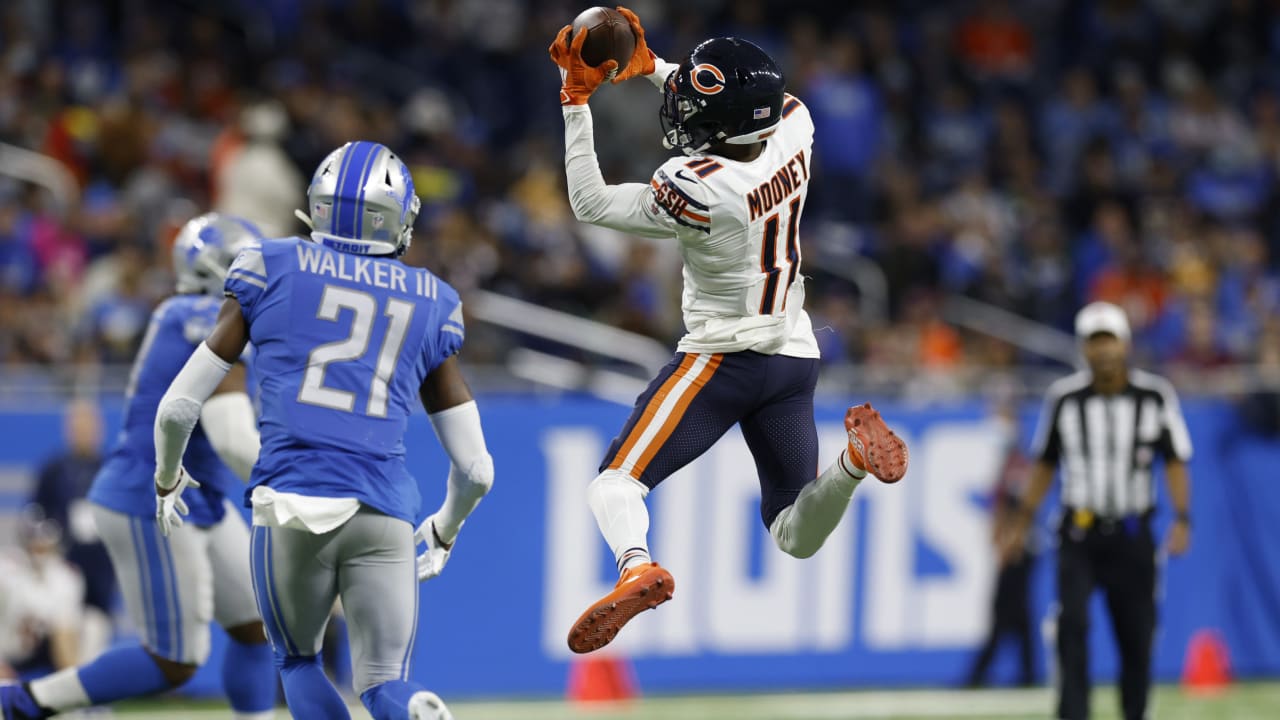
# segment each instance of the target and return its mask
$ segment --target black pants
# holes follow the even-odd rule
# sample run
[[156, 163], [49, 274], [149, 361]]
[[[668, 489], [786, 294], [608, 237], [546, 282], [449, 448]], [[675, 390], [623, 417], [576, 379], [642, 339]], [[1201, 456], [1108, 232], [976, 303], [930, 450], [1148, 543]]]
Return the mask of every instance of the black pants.
[[711, 448], [736, 423], [755, 461], [761, 489], [761, 517], [767, 528], [782, 510], [794, 503], [801, 489], [814, 478], [818, 469], [818, 443], [814, 415], [814, 395], [819, 369], [819, 360], [746, 351], [720, 354], [677, 353], [640, 396], [622, 431], [614, 440], [598, 470], [620, 470], [651, 489]]
[[987, 673], [1002, 640], [1006, 638], [1016, 641], [1019, 654], [1019, 667], [1018, 684], [1028, 686], [1034, 683], [1034, 650], [1029, 603], [1029, 581], [1034, 562], [1033, 556], [1025, 551], [1000, 568], [994, 595], [992, 624], [985, 643], [975, 658], [967, 680], [969, 686], [976, 687], [986, 684]]
[[1089, 712], [1090, 683], [1088, 665], [1089, 600], [1094, 588], [1103, 588], [1122, 665], [1119, 680], [1123, 718], [1127, 720], [1144, 720], [1151, 681], [1151, 650], [1156, 618], [1155, 596], [1155, 545], [1148, 519], [1135, 518], [1119, 523], [1095, 521], [1086, 530], [1073, 520], [1073, 512], [1065, 515], [1060, 537], [1058, 583], [1061, 612], [1058, 623], [1057, 642], [1061, 676], [1061, 685], [1057, 717], [1066, 720], [1087, 720]]

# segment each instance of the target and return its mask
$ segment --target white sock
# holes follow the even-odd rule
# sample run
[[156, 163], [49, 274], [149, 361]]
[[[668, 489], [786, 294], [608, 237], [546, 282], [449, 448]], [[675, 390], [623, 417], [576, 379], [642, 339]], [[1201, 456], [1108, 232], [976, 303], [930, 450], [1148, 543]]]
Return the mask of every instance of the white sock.
[[794, 557], [807, 558], [815, 554], [844, 516], [853, 493], [866, 472], [855, 468], [846, 458], [846, 451], [842, 451], [837, 461], [815, 479], [803, 487], [795, 502], [780, 513], [770, 526], [770, 532], [779, 548]]
[[274, 710], [256, 712], [247, 712], [233, 711], [232, 716], [234, 720], [273, 720], [276, 716]]
[[599, 529], [612, 550], [620, 573], [632, 567], [650, 562], [647, 541], [649, 518], [645, 502], [649, 489], [638, 481], [620, 472], [610, 470], [601, 474], [588, 486], [588, 503], [596, 519]]
[[62, 711], [89, 706], [91, 701], [78, 676], [79, 668], [71, 667], [37, 679], [30, 682], [29, 686], [32, 697], [42, 707], [51, 710]]

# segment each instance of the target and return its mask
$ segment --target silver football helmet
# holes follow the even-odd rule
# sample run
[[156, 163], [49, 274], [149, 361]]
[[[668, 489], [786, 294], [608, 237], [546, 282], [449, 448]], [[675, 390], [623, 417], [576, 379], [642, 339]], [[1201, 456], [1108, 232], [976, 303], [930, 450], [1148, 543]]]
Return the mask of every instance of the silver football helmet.
[[408, 168], [390, 149], [380, 144], [367, 141], [357, 141], [345, 144], [328, 155], [317, 168], [308, 191], [308, 217], [312, 239], [341, 252], [364, 255], [402, 255], [411, 244], [412, 228], [421, 206]]
[[208, 213], [188, 221], [181, 229], [175, 241], [172, 253], [174, 271], [177, 279], [176, 288], [178, 293], [202, 293], [221, 296], [228, 270], [239, 252], [247, 245], [259, 243], [264, 239], [258, 228], [251, 223], [240, 218], [216, 213]]

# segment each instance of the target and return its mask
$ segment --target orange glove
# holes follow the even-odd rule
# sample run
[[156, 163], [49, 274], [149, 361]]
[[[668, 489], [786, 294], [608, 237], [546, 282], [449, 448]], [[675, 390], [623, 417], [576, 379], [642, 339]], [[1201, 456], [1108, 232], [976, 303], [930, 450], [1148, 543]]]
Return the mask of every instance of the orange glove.
[[559, 33], [548, 50], [552, 59], [561, 69], [563, 83], [560, 93], [561, 105], [584, 105], [595, 90], [618, 69], [618, 62], [609, 59], [598, 67], [591, 67], [582, 60], [581, 51], [587, 36], [587, 28], [580, 29], [570, 45], [568, 38], [572, 28], [567, 24]]
[[636, 44], [631, 58], [627, 66], [619, 72], [611, 81], [615, 84], [634, 77], [652, 74], [656, 69], [655, 59], [656, 55], [647, 47], [644, 30], [637, 15], [630, 10], [622, 6], [617, 6], [617, 11], [628, 21], [635, 36]]

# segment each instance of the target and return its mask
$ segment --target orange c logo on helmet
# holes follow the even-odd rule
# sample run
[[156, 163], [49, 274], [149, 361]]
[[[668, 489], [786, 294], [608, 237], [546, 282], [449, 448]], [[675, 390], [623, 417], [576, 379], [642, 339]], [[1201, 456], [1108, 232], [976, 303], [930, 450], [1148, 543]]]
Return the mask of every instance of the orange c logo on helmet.
[[725, 88], [725, 76], [719, 68], [711, 64], [703, 63], [693, 67], [690, 72], [690, 79], [693, 87], [703, 94], [712, 95], [719, 93]]

